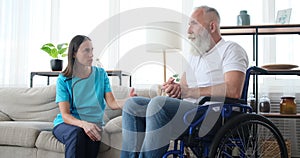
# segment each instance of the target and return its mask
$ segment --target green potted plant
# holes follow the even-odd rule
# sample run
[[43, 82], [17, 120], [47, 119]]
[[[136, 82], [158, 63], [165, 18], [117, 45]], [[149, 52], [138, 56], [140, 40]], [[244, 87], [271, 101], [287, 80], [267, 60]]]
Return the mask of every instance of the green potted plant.
[[52, 43], [45, 43], [41, 48], [41, 50], [45, 51], [49, 56], [53, 58], [54, 59], [51, 59], [50, 63], [52, 71], [61, 71], [63, 67], [63, 60], [59, 59], [66, 56], [68, 56], [67, 55], [66, 51], [68, 47], [68, 43], [64, 43], [58, 44], [56, 46]]
[[175, 82], [179, 83], [180, 82], [180, 78], [179, 74], [173, 74], [172, 76], [175, 80]]

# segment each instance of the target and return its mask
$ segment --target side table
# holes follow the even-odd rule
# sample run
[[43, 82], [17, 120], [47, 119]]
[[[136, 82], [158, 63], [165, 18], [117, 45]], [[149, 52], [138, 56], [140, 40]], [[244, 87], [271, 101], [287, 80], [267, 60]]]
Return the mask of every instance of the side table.
[[118, 76], [119, 80], [119, 84], [121, 87], [122, 83], [122, 76], [128, 76], [129, 78], [129, 87], [131, 87], [131, 74], [128, 72], [127, 72], [120, 70], [106, 70], [106, 71], [109, 77], [110, 76]]
[[[49, 85], [49, 78], [52, 77], [56, 77], [62, 72], [60, 71], [50, 71], [48, 72], [44, 71], [41, 71], [37, 72], [31, 72], [30, 77], [30, 87], [33, 87], [33, 78], [35, 75], [42, 76], [46, 76], [47, 78], [47, 85]], [[129, 85], [131, 88], [131, 74], [127, 72], [125, 72], [121, 70], [106, 70], [106, 71], [109, 77], [110, 76], [118, 76], [119, 80], [119, 84], [121, 87], [122, 83], [122, 76], [128, 76], [129, 78]]]
[[33, 78], [35, 75], [42, 76], [46, 76], [47, 78], [47, 85], [49, 85], [49, 78], [52, 77], [57, 77], [61, 71], [50, 71], [48, 72], [31, 72], [30, 77], [30, 87], [34, 86], [33, 85]]

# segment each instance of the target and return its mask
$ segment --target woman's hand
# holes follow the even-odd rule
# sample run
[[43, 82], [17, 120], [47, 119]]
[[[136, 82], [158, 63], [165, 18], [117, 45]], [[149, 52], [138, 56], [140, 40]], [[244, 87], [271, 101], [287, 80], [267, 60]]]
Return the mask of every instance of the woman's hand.
[[136, 94], [134, 88], [131, 88], [129, 93], [129, 97], [133, 97], [138, 95]]
[[86, 121], [82, 121], [82, 126], [81, 126], [84, 130], [87, 135], [88, 135], [91, 140], [95, 141], [99, 141], [101, 140], [101, 136], [100, 134], [101, 130], [96, 124], [87, 122]]

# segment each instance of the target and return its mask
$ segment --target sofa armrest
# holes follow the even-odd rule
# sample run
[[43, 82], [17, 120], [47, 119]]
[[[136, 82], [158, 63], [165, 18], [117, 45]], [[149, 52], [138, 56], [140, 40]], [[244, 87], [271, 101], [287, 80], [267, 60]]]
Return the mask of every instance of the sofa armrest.
[[122, 130], [122, 116], [117, 116], [119, 117], [114, 118], [107, 123], [104, 128], [104, 130], [108, 133], [114, 133], [121, 132]]

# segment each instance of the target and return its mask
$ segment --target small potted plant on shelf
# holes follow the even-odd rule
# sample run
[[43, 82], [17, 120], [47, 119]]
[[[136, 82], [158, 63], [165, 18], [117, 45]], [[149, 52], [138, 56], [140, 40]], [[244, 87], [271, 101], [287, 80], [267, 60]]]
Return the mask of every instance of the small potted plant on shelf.
[[56, 46], [52, 43], [45, 43], [41, 48], [41, 50], [45, 51], [48, 55], [52, 57], [54, 59], [51, 59], [50, 63], [52, 71], [61, 71], [63, 67], [63, 60], [59, 59], [66, 56], [68, 56], [67, 55], [66, 51], [68, 47], [68, 43], [64, 43], [58, 44]]

